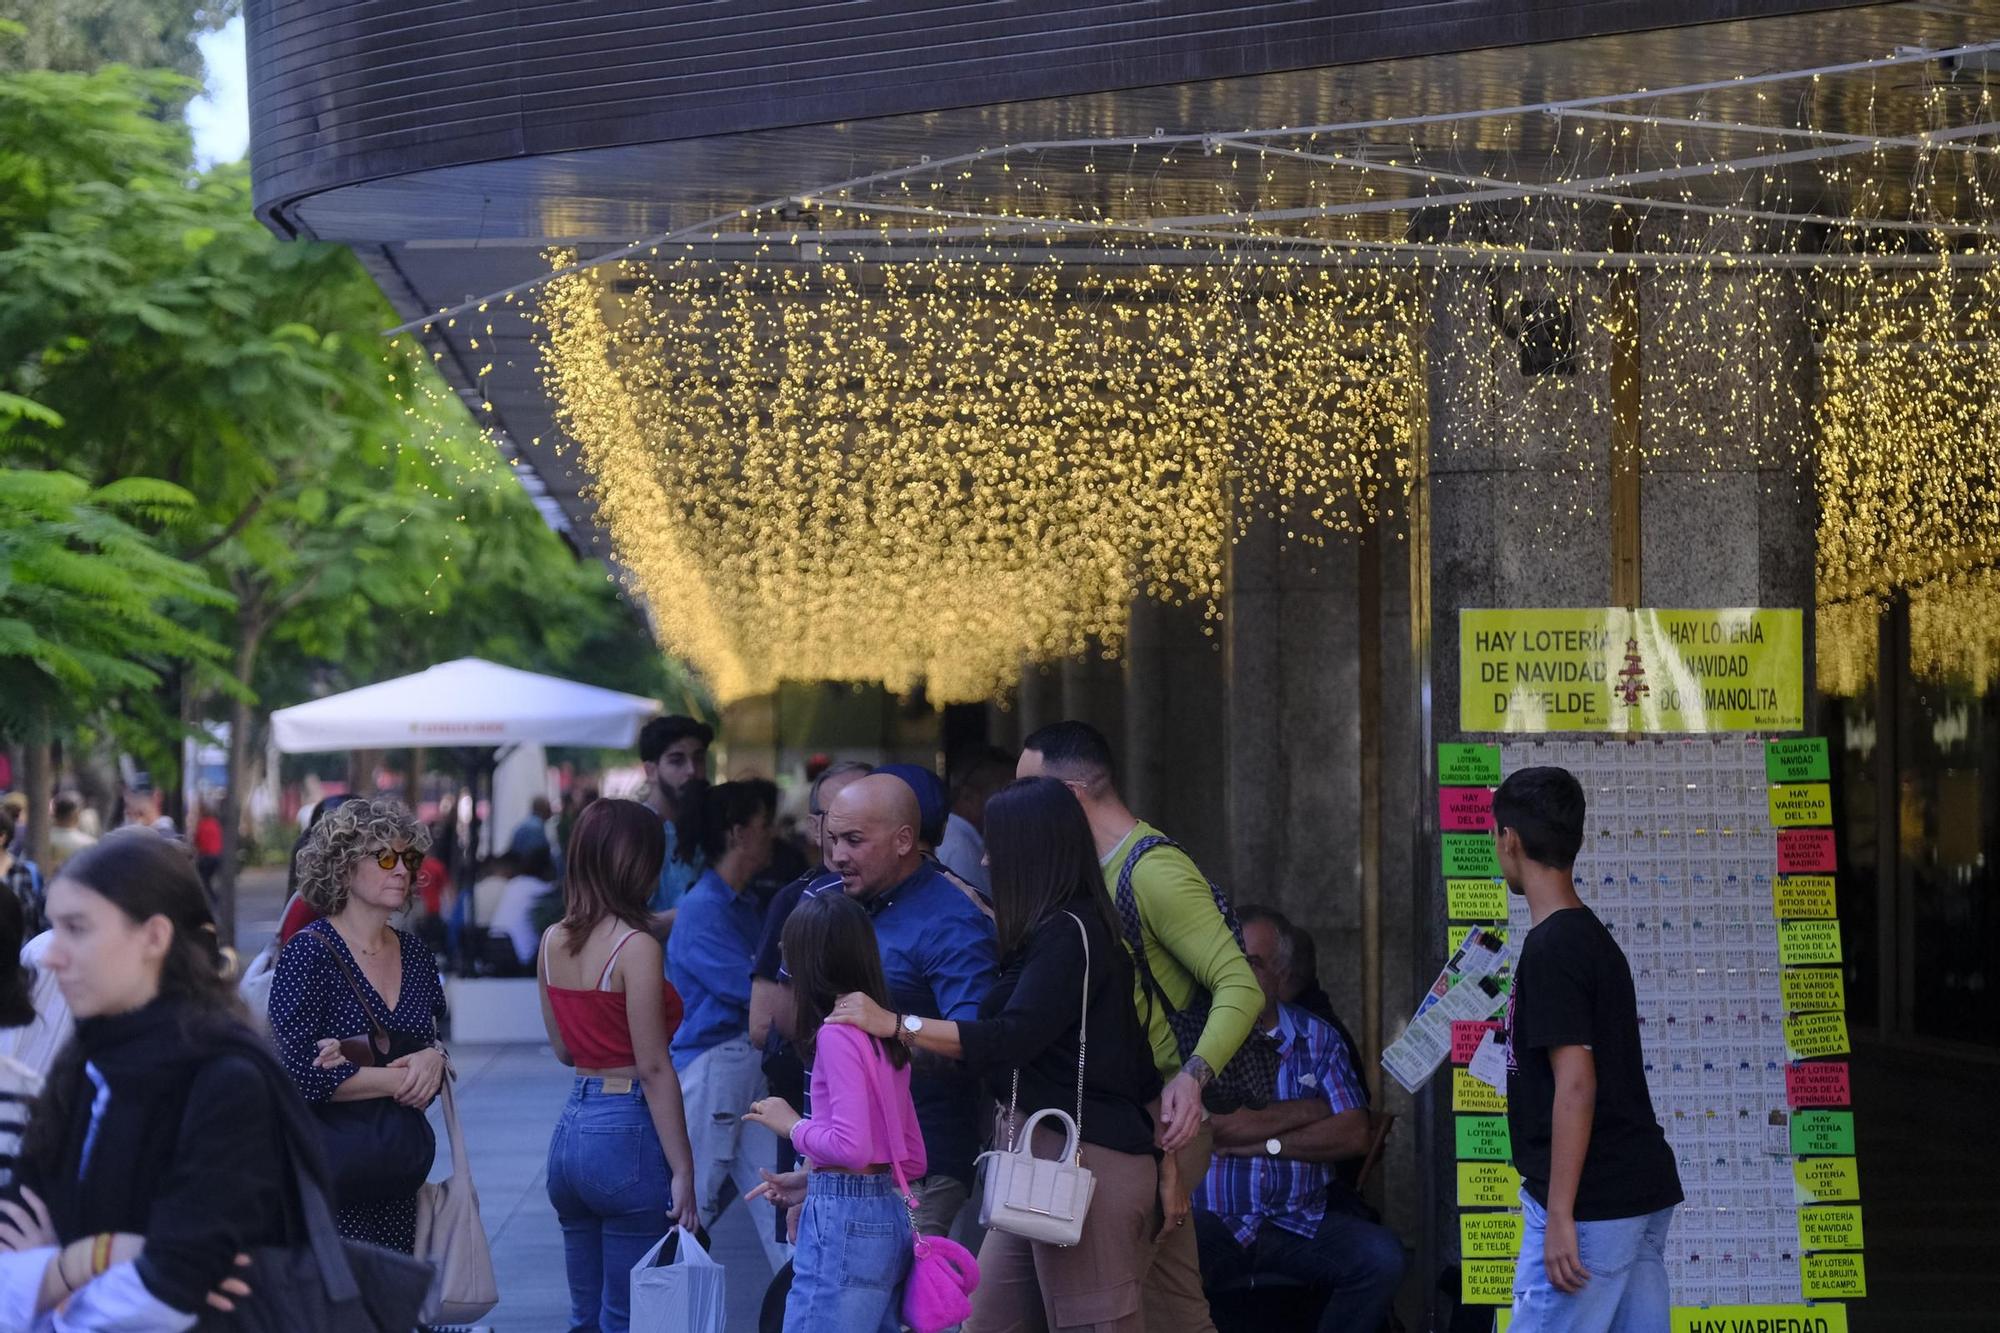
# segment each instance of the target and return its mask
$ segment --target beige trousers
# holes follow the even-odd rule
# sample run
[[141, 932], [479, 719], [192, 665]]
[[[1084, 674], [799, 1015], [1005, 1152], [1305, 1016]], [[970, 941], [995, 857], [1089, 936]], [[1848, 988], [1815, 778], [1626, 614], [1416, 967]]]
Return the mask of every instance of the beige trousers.
[[[1140, 1333], [1149, 1326], [1159, 1333], [1214, 1333], [1202, 1287], [1192, 1225], [1176, 1228], [1165, 1243], [1156, 1241], [1161, 1222], [1158, 1163], [1148, 1154], [1127, 1154], [1087, 1144], [1082, 1158], [1095, 1177], [1095, 1190], [1080, 1242], [1068, 1248], [1030, 1242], [996, 1230], [987, 1231], [979, 1253], [981, 1281], [965, 1333]], [[1183, 1168], [1206, 1172], [1210, 1141], [1205, 1130], [1181, 1155]], [[1046, 1125], [1037, 1128], [1036, 1151], [1046, 1157], [1061, 1150], [1060, 1134]]]
[[[1193, 1222], [1178, 1228], [1168, 1241], [1155, 1247], [1155, 1258], [1144, 1285], [1144, 1306], [1146, 1325], [1158, 1333], [1215, 1333], [1200, 1269]], [[1204, 1119], [1198, 1132], [1177, 1155], [1182, 1188], [1192, 1195], [1210, 1168], [1213, 1138], [1209, 1122]]]

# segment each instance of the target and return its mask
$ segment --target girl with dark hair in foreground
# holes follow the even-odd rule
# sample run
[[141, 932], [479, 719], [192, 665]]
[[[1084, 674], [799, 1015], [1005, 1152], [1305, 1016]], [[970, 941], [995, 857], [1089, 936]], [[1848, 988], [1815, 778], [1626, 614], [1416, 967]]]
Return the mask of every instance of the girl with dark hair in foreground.
[[1, 1203], [0, 1328], [39, 1328], [50, 1310], [65, 1300], [64, 1328], [170, 1333], [192, 1328], [206, 1306], [227, 1310], [248, 1288], [230, 1276], [254, 1247], [284, 1244], [303, 1235], [285, 1137], [304, 1117], [263, 1043], [248, 1029], [225, 973], [205, 895], [185, 849], [147, 829], [116, 833], [68, 860], [47, 899], [54, 936], [45, 957], [76, 1019], [75, 1036], [55, 1063], [21, 1146], [15, 1202]]
[[[784, 1324], [787, 1333], [896, 1333], [902, 1286], [913, 1256], [911, 1225], [890, 1163], [900, 1163], [906, 1181], [925, 1174], [927, 1159], [909, 1090], [909, 1053], [898, 1041], [873, 1037], [855, 1027], [823, 1026], [836, 997], [853, 991], [885, 1006], [889, 995], [874, 932], [864, 908], [841, 892], [825, 892], [802, 900], [783, 928], [782, 947], [795, 1004], [794, 1041], [810, 1071], [811, 1116], [803, 1119], [782, 1097], [758, 1100], [746, 1117], [789, 1139], [810, 1164]], [[782, 1204], [785, 1192], [769, 1177], [751, 1193]], [[894, 1109], [883, 1105], [884, 1097], [899, 1099]], [[892, 1140], [890, 1126], [899, 1123], [902, 1132]]]

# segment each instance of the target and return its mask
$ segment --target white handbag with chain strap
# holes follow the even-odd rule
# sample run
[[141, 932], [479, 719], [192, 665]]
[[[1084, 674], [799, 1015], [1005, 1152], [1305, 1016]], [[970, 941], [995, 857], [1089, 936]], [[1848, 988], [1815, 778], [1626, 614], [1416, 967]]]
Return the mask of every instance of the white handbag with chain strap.
[[[1032, 1240], [1065, 1247], [1078, 1243], [1094, 1189], [1094, 1175], [1081, 1163], [1081, 1133], [1090, 964], [1088, 936], [1079, 917], [1067, 912], [1083, 935], [1085, 960], [1079, 1025], [1076, 1116], [1057, 1108], [1040, 1109], [1021, 1126], [1018, 1120], [1019, 1069], [1014, 1070], [1007, 1117], [1007, 1147], [986, 1152], [979, 1159], [985, 1170], [980, 1211], [980, 1225]], [[1033, 1154], [1033, 1130], [1046, 1118], [1056, 1121], [1067, 1132], [1063, 1150], [1055, 1159], [1040, 1158]]]

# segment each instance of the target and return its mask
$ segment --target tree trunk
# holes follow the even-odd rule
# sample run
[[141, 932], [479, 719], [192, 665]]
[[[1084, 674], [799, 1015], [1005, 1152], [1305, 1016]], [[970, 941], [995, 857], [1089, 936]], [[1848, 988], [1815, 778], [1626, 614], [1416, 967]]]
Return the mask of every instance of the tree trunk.
[[[68, 762], [73, 774], [75, 787], [93, 819], [108, 819], [117, 799], [119, 790], [117, 762], [108, 738], [100, 736], [94, 745], [88, 747], [73, 743], [68, 748]], [[86, 831], [97, 831], [96, 826], [86, 821]]]
[[182, 733], [176, 738], [172, 759], [167, 772], [156, 776], [154, 786], [159, 795], [161, 813], [171, 818], [191, 846], [194, 827], [194, 775], [186, 761], [196, 719], [196, 702], [192, 671], [183, 666], [170, 673], [169, 686], [175, 698], [175, 710]]
[[383, 765], [386, 752], [380, 749], [357, 749], [349, 753], [348, 778], [349, 791], [371, 797], [376, 795], [376, 784], [377, 772]]
[[219, 814], [223, 835], [222, 859], [214, 880], [218, 935], [224, 945], [235, 947], [237, 919], [237, 883], [242, 843], [241, 824], [249, 742], [252, 725], [252, 706], [247, 696], [267, 622], [257, 604], [247, 601], [239, 602], [235, 678], [241, 692], [230, 697], [226, 785]]
[[37, 720], [22, 751], [24, 793], [29, 801], [27, 846], [16, 849], [43, 867], [48, 865], [50, 850], [49, 832], [52, 817], [53, 769], [50, 743], [45, 725]]

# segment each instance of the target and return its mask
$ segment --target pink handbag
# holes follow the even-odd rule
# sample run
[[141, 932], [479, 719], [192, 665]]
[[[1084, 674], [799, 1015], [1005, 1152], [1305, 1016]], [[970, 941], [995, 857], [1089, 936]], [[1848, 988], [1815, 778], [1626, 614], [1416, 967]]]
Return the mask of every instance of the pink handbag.
[[904, 1102], [883, 1070], [884, 1061], [878, 1058], [869, 1064], [874, 1093], [882, 1113], [891, 1149], [891, 1171], [908, 1213], [913, 1239], [913, 1262], [903, 1290], [901, 1321], [915, 1333], [937, 1333], [963, 1323], [971, 1314], [970, 1296], [979, 1285], [980, 1273], [976, 1258], [964, 1247], [948, 1237], [923, 1235], [916, 1223], [916, 1201], [899, 1158], [906, 1124]]

